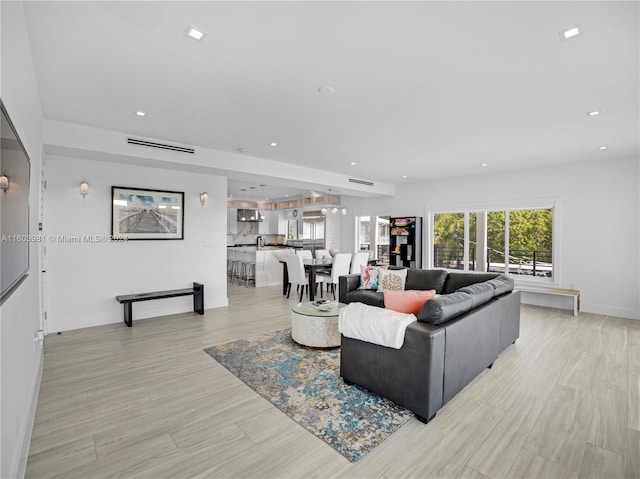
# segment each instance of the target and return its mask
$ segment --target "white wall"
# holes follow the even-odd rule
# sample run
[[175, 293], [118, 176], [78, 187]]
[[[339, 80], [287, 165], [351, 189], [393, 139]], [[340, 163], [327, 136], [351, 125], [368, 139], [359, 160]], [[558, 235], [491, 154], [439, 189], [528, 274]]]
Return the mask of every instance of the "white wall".
[[430, 212], [459, 208], [477, 207], [481, 208], [499, 205], [535, 203], [538, 199], [553, 198], [559, 200], [557, 234], [560, 238], [559, 252], [555, 260], [559, 265], [558, 275], [561, 288], [572, 285], [581, 290], [582, 311], [640, 319], [640, 273], [638, 269], [640, 244], [639, 212], [640, 206], [640, 158], [595, 161], [498, 174], [488, 173], [481, 175], [406, 185], [393, 198], [363, 199], [343, 197], [343, 202], [348, 207], [350, 220], [344, 224], [341, 240], [342, 249], [350, 247], [355, 230], [353, 217], [357, 215], [417, 215], [426, 218]]
[[[33, 342], [34, 335], [40, 326], [39, 295], [39, 249], [37, 243], [31, 243], [30, 248], [30, 263], [29, 276], [0, 307], [0, 363], [1, 371], [0, 394], [1, 409], [0, 428], [0, 478], [22, 477], [24, 473], [41, 374], [42, 358], [42, 346]], [[0, 2], [1, 59], [0, 96], [31, 159], [30, 222], [30, 232], [36, 235], [39, 212], [42, 123], [40, 106], [22, 6], [22, 2]]]
[[[205, 285], [205, 309], [228, 306], [226, 284], [226, 177], [180, 172], [129, 165], [47, 155], [47, 202], [48, 324], [48, 333], [123, 321], [123, 307], [114, 299], [118, 295], [189, 287], [195, 281]], [[59, 237], [109, 236], [110, 232], [111, 186], [120, 186], [179, 191], [185, 192], [184, 240], [155, 240], [120, 242], [66, 242]], [[133, 304], [133, 320], [193, 310], [193, 298], [189, 296]], [[90, 184], [90, 193], [83, 198], [78, 188], [83, 179]], [[198, 196], [205, 190], [209, 193], [209, 200], [203, 207]]]

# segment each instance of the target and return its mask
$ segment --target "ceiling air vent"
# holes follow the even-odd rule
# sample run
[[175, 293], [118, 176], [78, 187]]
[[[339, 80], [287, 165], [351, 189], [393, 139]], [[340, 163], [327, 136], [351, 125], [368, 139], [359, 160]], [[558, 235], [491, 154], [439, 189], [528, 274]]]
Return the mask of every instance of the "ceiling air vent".
[[129, 144], [154, 148], [186, 153], [193, 154], [195, 153], [195, 149], [181, 146], [165, 144], [153, 142], [148, 141], [139, 139], [131, 138], [127, 138], [127, 143]]
[[348, 182], [355, 183], [370, 186], [374, 186], [374, 183], [370, 181], [361, 180], [359, 179], [349, 178]]

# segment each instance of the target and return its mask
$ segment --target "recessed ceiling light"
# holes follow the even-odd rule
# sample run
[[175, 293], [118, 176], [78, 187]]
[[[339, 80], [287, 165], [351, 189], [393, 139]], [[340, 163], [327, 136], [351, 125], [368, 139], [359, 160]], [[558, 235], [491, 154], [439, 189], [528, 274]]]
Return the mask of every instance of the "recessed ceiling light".
[[278, 144], [275, 142], [271, 142], [269, 145], [272, 147], [276, 147]]
[[196, 40], [202, 40], [206, 34], [205, 32], [195, 27], [189, 27], [187, 30], [186, 35]]
[[559, 32], [560, 39], [563, 40], [567, 40], [571, 38], [575, 37], [581, 34], [582, 30], [581, 25], [578, 25]]
[[601, 150], [605, 150], [609, 147], [605, 146], [600, 146], [599, 149]]
[[407, 177], [407, 175], [401, 175], [403, 176], [401, 177], [406, 179]]
[[489, 165], [486, 163], [484, 163], [479, 166], [483, 167], [487, 167]]
[[351, 162], [350, 165], [353, 166], [357, 165], [357, 163], [355, 162]]
[[289, 197], [288, 193], [287, 195], [286, 193], [285, 197]]
[[335, 91], [335, 89], [333, 87], [329, 86], [324, 86], [320, 88], [319, 87], [318, 92], [321, 94], [325, 94], [329, 95], [334, 93]]
[[142, 117], [146, 116], [146, 113], [143, 111], [138, 110], [138, 111], [135, 112], [136, 115]]
[[599, 110], [595, 110], [593, 111], [587, 112], [587, 115], [590, 116], [597, 116], [601, 114], [601, 111]]

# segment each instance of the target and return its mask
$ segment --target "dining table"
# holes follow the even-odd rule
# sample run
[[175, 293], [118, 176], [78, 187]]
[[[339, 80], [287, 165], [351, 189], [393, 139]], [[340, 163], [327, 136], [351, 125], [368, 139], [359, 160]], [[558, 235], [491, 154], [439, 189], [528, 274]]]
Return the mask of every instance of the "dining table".
[[[309, 259], [302, 260], [306, 272], [308, 273], [309, 279], [309, 300], [314, 302], [315, 296], [315, 284], [317, 271], [331, 271], [332, 267], [333, 259], [332, 257], [321, 257], [323, 258]], [[283, 265], [283, 295], [286, 295], [289, 282], [288, 277], [288, 271], [286, 261], [280, 260]]]

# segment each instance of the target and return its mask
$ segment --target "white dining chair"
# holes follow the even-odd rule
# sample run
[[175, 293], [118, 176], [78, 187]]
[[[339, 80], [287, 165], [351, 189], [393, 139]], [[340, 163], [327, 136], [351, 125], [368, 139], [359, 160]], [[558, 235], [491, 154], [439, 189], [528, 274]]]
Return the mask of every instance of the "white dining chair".
[[313, 258], [313, 256], [310, 250], [298, 249], [297, 251], [296, 249], [296, 254], [300, 255], [303, 259], [304, 260], [312, 260]]
[[316, 259], [320, 259], [324, 257], [330, 257], [329, 251], [324, 249], [319, 249], [315, 251], [315, 255]]
[[[305, 273], [302, 255], [298, 254], [294, 255], [286, 256], [286, 260], [289, 282], [287, 289], [287, 298], [289, 298], [292, 285], [296, 283], [300, 292], [299, 301], [302, 301], [305, 289], [305, 287], [308, 295], [309, 278], [308, 273]], [[315, 287], [317, 287], [318, 283], [322, 283], [323, 279], [320, 275], [317, 274]], [[320, 288], [321, 292], [322, 295], [322, 288]]]
[[336, 298], [336, 291], [340, 275], [341, 276], [348, 275], [352, 256], [351, 253], [339, 253], [334, 256], [331, 271], [326, 273], [320, 272], [316, 273], [316, 278], [322, 277], [324, 282], [331, 284], [331, 289], [334, 301]]
[[351, 265], [350, 274], [356, 274], [361, 275], [361, 266], [366, 266], [368, 262], [369, 256], [369, 251], [359, 252], [354, 255]]

